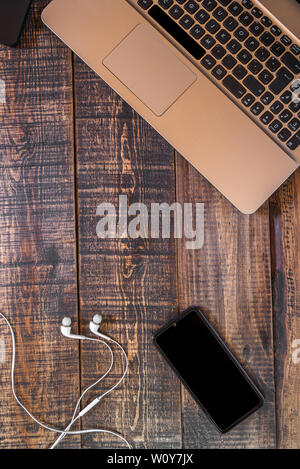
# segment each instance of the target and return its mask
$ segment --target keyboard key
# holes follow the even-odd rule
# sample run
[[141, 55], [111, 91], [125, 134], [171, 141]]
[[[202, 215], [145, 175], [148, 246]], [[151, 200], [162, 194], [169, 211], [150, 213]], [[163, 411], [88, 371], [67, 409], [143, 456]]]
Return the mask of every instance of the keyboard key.
[[265, 69], [259, 74], [258, 79], [260, 80], [266, 85], [272, 81], [274, 77], [273, 76], [268, 70]]
[[277, 133], [283, 126], [283, 124], [277, 119], [276, 119], [270, 124], [269, 128], [273, 133]]
[[[295, 94], [295, 98], [300, 92], [300, 79], [295, 79], [297, 80], [294, 80], [290, 86], [290, 88], [291, 92]], [[298, 96], [299, 98], [300, 100], [300, 95]]]
[[210, 70], [216, 64], [216, 60], [211, 56], [209, 55], [207, 55], [202, 59], [201, 64], [208, 70]]
[[219, 0], [219, 3], [223, 4], [222, 5], [226, 7], [232, 0]]
[[261, 101], [264, 103], [262, 104], [268, 105], [273, 101], [274, 97], [268, 90], [261, 98]]
[[292, 42], [290, 38], [288, 36], [284, 35], [281, 37], [281, 41], [285, 46], [289, 46]]
[[251, 37], [247, 39], [244, 45], [245, 45], [246, 48], [252, 52], [257, 49], [258, 45], [259, 47], [259, 42], [253, 37]]
[[253, 7], [253, 2], [249, 0], [243, 0], [242, 3], [245, 8], [250, 9]]
[[197, 13], [195, 12], [199, 9], [199, 5], [196, 1], [192, 0], [189, 0], [185, 5], [184, 7], [187, 12], [191, 14]]
[[204, 49], [187, 33], [166, 13], [157, 5], [153, 5], [148, 12], [151, 17], [163, 28], [183, 47], [197, 60], [200, 60], [206, 53]]
[[281, 100], [284, 104], [288, 104], [291, 101], [292, 97], [292, 93], [288, 90], [284, 92], [280, 98]]
[[240, 41], [244, 41], [249, 35], [248, 31], [244, 28], [243, 27], [238, 27], [234, 33], [234, 36]]
[[264, 31], [264, 27], [259, 23], [258, 22], [254, 22], [250, 27], [250, 31], [253, 35], [257, 37], [261, 35], [263, 32]]
[[280, 115], [279, 114], [279, 118], [282, 122], [287, 123], [292, 117], [293, 115], [290, 110], [284, 109]]
[[214, 10], [213, 15], [218, 21], [223, 21], [228, 15], [227, 11], [222, 8], [223, 7], [219, 7]]
[[218, 65], [212, 71], [213, 76], [219, 80], [220, 80], [226, 76], [227, 72], [222, 66]]
[[229, 31], [231, 32], [238, 26], [238, 22], [232, 17], [230, 16], [223, 22], [223, 26]]
[[268, 111], [267, 111], [261, 116], [260, 120], [266, 125], [269, 125], [272, 121], [274, 117], [272, 113]]
[[222, 58], [223, 58], [226, 53], [225, 49], [220, 45], [218, 44], [213, 48], [212, 53], [212, 55], [216, 58], [220, 60]]
[[259, 60], [263, 62], [267, 60], [267, 59], [270, 55], [270, 53], [266, 48], [262, 46], [256, 51], [255, 55]]
[[247, 70], [241, 65], [237, 65], [233, 71], [233, 75], [240, 80], [242, 80], [247, 74]]
[[222, 29], [217, 33], [216, 38], [221, 44], [226, 44], [224, 43], [228, 42], [231, 37], [229, 33], [223, 29]]
[[271, 28], [272, 35], [273, 34], [277, 37], [281, 35], [282, 31], [281, 30], [278, 26], [274, 25]]
[[292, 80], [293, 79], [293, 75], [291, 75], [288, 71], [288, 70], [283, 67], [277, 73], [277, 77], [269, 86], [270, 90], [276, 95], [280, 94], [288, 85]]
[[272, 25], [272, 21], [267, 17], [265, 16], [261, 19], [261, 23], [266, 27], [270, 27]]
[[258, 115], [264, 110], [264, 106], [261, 103], [257, 102], [251, 107], [251, 112], [255, 115], [257, 116]]
[[207, 49], [209, 49], [216, 43], [215, 39], [211, 36], [209, 35], [205, 35], [201, 40], [201, 44]]
[[297, 149], [300, 144], [300, 130], [287, 144], [288, 148], [293, 151]]
[[227, 69], [231, 69], [236, 65], [237, 61], [232, 55], [228, 54], [222, 61], [222, 63]]
[[283, 54], [283, 53], [285, 50], [284, 46], [279, 42], [275, 42], [272, 46], [271, 49], [272, 53], [278, 57]]
[[245, 11], [240, 15], [239, 20], [244, 26], [248, 26], [252, 23], [254, 19], [252, 15], [249, 13]]
[[266, 66], [273, 72], [275, 72], [280, 66], [280, 62], [274, 57], [270, 57], [268, 61], [266, 62]]
[[227, 48], [232, 54], [236, 54], [241, 48], [242, 47], [240, 43], [234, 39], [233, 39], [227, 44]]
[[291, 46], [291, 50], [295, 55], [299, 55], [300, 53], [300, 47], [298, 45], [294, 44]]
[[297, 118], [293, 118], [289, 123], [288, 125], [289, 129], [293, 131], [293, 132], [297, 131], [300, 127], [300, 122]]
[[217, 2], [214, 0], [204, 0], [202, 4], [202, 5], [207, 11], [211, 11], [217, 6]]
[[237, 57], [238, 57], [239, 61], [243, 63], [243, 64], [247, 64], [252, 58], [251, 54], [245, 49], [244, 49], [240, 51]]
[[256, 75], [256, 74], [260, 72], [263, 68], [262, 64], [255, 59], [249, 63], [248, 68], [252, 73]]
[[272, 105], [270, 109], [274, 114], [278, 114], [283, 108], [283, 104], [279, 101], [275, 101]]
[[207, 31], [211, 34], [215, 34], [220, 28], [220, 24], [213, 19], [211, 19], [211, 20], [207, 22], [205, 27]]
[[289, 106], [289, 109], [294, 113], [298, 112], [300, 109], [300, 101], [296, 101], [292, 102]]
[[169, 9], [171, 7], [174, 2], [173, 0], [159, 0], [159, 2], [158, 2], [161, 7], [165, 9]]
[[245, 105], [243, 106], [250, 107], [255, 101], [255, 100], [254, 96], [248, 93], [247, 95], [243, 97], [242, 102]]
[[188, 15], [184, 15], [180, 20], [180, 24], [187, 30], [194, 24], [194, 22], [193, 18]]
[[289, 52], [286, 52], [281, 58], [282, 62], [295, 74], [300, 74], [300, 62], [294, 55]]
[[291, 132], [288, 129], [284, 128], [283, 128], [278, 135], [278, 138], [283, 142], [287, 141], [290, 137], [291, 136]]
[[169, 13], [174, 19], [178, 19], [183, 15], [184, 11], [182, 8], [176, 5], [175, 5], [170, 9]]
[[270, 33], [269, 32], [265, 32], [260, 38], [260, 40], [264, 45], [268, 47], [269, 46], [275, 41], [275, 37]]
[[258, 97], [265, 91], [265, 87], [253, 76], [252, 75], [248, 75], [244, 80], [243, 83], [248, 89], [251, 92], [257, 97]]
[[234, 16], [236, 16], [240, 14], [243, 10], [242, 6], [237, 2], [235, 1], [232, 3], [231, 3], [228, 9], [230, 13]]
[[254, 9], [253, 7], [252, 13], [256, 18], [260, 18], [263, 14], [263, 13], [260, 9], [255, 7]]
[[146, 10], [152, 6], [153, 2], [153, 0], [139, 0], [138, 3], [139, 6], [145, 10]]
[[195, 16], [195, 19], [201, 24], [205, 24], [208, 20], [210, 17], [208, 13], [204, 10], [200, 9]]
[[287, 80], [292, 81], [294, 77], [292, 73], [290, 71], [283, 67], [277, 72], [277, 76], [282, 76], [286, 78]]
[[198, 40], [201, 36], [202, 37], [205, 32], [203, 28], [202, 27], [198, 25], [194, 25], [190, 32], [193, 37]]
[[227, 75], [223, 81], [224, 82], [222, 82], [226, 89], [230, 91], [236, 98], [240, 98], [246, 93], [246, 89], [242, 86], [240, 82], [239, 82], [231, 75]]

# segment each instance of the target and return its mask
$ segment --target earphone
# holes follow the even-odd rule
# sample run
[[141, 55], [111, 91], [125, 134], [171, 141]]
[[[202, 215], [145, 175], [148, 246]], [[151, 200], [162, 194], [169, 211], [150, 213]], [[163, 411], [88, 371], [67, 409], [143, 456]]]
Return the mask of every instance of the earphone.
[[90, 322], [89, 327], [91, 332], [105, 340], [109, 341], [114, 342], [111, 338], [99, 332], [99, 328], [102, 322], [103, 317], [99, 314], [95, 314], [93, 318], [93, 321]]
[[[71, 333], [72, 323], [70, 318], [64, 318], [61, 327], [61, 333], [67, 338], [79, 340], [86, 340], [100, 343], [106, 346], [110, 353], [111, 359], [110, 365], [104, 375], [87, 388], [86, 388], [77, 401], [72, 418], [65, 430], [54, 428], [41, 422], [30, 413], [20, 400], [15, 390], [15, 364], [16, 350], [15, 335], [12, 326], [6, 317], [0, 311], [0, 317], [2, 317], [8, 325], [12, 341], [12, 353], [11, 376], [11, 382], [13, 395], [16, 401], [32, 420], [33, 420], [40, 426], [52, 432], [61, 433], [50, 449], [54, 449], [57, 445], [65, 436], [69, 435], [95, 433], [109, 434], [118, 438], [125, 442], [129, 449], [133, 449], [124, 437], [117, 433], [109, 430], [101, 429], [93, 429], [73, 431], [70, 430], [73, 424], [94, 407], [106, 396], [119, 386], [123, 382], [128, 370], [128, 360], [127, 355], [123, 347], [115, 340], [99, 332], [100, 325], [102, 321], [102, 315], [95, 315], [93, 319], [90, 323], [90, 331], [101, 338], [92, 338], [85, 336]], [[114, 355], [111, 347], [106, 341], [117, 345], [123, 353], [125, 360], [125, 369], [119, 381], [107, 391], [95, 399], [76, 415], [81, 401], [88, 392], [90, 390], [102, 381], [110, 372], [114, 363]]]

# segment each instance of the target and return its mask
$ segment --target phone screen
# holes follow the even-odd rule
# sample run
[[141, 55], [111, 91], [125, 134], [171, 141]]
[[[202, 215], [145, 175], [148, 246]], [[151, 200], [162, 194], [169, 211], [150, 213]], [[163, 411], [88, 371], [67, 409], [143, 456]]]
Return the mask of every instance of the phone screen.
[[196, 309], [185, 313], [158, 333], [155, 337], [155, 343], [201, 406], [211, 418], [221, 432], [225, 432], [260, 407], [263, 402], [263, 397], [254, 384], [243, 370], [201, 312]]

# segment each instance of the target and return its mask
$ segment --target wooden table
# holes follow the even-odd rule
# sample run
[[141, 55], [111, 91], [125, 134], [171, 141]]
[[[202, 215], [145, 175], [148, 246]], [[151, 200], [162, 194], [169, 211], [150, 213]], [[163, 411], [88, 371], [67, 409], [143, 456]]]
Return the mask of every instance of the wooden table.
[[[103, 348], [66, 339], [60, 335], [60, 322], [65, 315], [73, 318], [75, 330], [88, 333], [88, 323], [96, 312], [104, 315], [103, 331], [123, 343], [129, 353], [130, 371], [127, 382], [83, 419], [81, 428], [102, 427], [122, 432], [138, 448], [300, 448], [300, 365], [292, 362], [292, 342], [300, 337], [300, 271], [299, 262], [300, 208], [300, 174], [298, 170], [254, 216], [243, 216], [85, 65], [42, 25], [39, 15], [49, 0], [35, 0], [18, 48], [14, 49], [2, 46], [0, 50], [0, 77], [6, 84], [7, 104], [0, 105], [0, 307], [14, 325], [17, 337], [17, 390], [25, 405], [44, 422], [63, 427], [68, 423], [76, 398], [106, 368], [109, 357]], [[267, 401], [262, 409], [228, 434], [221, 436], [207, 420], [152, 345], [152, 334], [169, 319], [190, 304], [199, 305], [235, 354], [264, 392]], [[199, 251], [187, 251], [183, 240], [99, 240], [96, 235], [96, 208], [101, 202], [108, 201], [117, 205], [119, 194], [128, 195], [128, 202], [205, 202], [205, 246]], [[0, 334], [7, 353], [0, 364], [0, 448], [44, 448], [54, 441], [54, 435], [37, 427], [15, 403], [10, 389], [10, 338], [6, 327], [1, 320]], [[121, 446], [119, 442], [106, 436], [67, 437], [61, 446], [72, 448], [108, 448]], [[91, 399], [117, 379], [121, 371], [119, 360], [110, 379], [89, 395]]]

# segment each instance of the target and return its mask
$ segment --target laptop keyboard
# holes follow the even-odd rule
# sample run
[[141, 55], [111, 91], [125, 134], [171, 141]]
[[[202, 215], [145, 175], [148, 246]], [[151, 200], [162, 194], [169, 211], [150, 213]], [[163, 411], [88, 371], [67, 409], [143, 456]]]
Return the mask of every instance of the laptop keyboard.
[[217, 82], [219, 87], [231, 95], [234, 100], [238, 100], [240, 105], [255, 118], [256, 122], [283, 145], [287, 145], [288, 149], [293, 152], [300, 146], [300, 93], [300, 63], [300, 46], [281, 30], [278, 24], [276, 24], [256, 6], [254, 1], [246, 0], [235, 1], [231, 0], [137, 0], [137, 4], [196, 60]]

